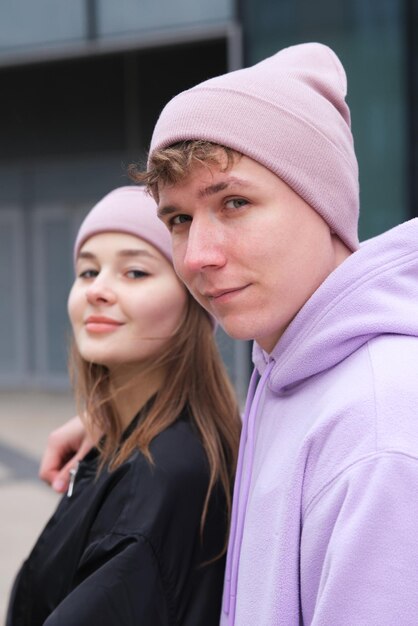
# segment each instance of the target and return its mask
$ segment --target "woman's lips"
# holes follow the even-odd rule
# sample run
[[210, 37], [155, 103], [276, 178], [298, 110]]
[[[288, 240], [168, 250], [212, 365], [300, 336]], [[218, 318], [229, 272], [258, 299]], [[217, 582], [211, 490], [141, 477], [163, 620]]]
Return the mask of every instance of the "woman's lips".
[[96, 334], [112, 332], [119, 328], [123, 323], [108, 317], [100, 316], [91, 316], [85, 320], [85, 324], [86, 330], [91, 333], [96, 333]]

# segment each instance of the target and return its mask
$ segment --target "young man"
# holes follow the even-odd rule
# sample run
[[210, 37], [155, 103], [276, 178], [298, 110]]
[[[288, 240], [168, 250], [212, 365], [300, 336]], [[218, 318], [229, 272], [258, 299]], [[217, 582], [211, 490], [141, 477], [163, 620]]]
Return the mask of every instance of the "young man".
[[291, 47], [255, 66], [209, 80], [175, 97], [164, 109], [154, 131], [145, 179], [159, 204], [159, 215], [171, 230], [176, 270], [199, 302], [209, 310], [232, 337], [255, 340], [253, 354], [256, 373], [251, 382], [244, 421], [236, 483], [221, 624], [225, 626], [368, 625], [418, 624], [418, 219], [405, 224], [359, 248], [357, 230], [359, 199], [357, 169], [346, 99], [346, 77], [340, 62], [330, 49], [317, 43]]
[[234, 338], [254, 339], [253, 358], [255, 366], [245, 412], [237, 471], [221, 626], [371, 626], [416, 625], [418, 618], [418, 257], [418, 220], [412, 220], [359, 247], [357, 229], [359, 200], [357, 166], [351, 132], [344, 70], [332, 50], [318, 43], [291, 47], [254, 66], [207, 81], [175, 97], [164, 109], [154, 131], [145, 179], [158, 203], [160, 216], [171, 230], [175, 268], [193, 294]]

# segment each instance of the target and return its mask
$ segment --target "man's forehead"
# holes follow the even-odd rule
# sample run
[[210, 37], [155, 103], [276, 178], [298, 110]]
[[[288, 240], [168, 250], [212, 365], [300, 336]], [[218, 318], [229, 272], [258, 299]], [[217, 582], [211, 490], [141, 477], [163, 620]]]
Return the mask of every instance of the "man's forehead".
[[[191, 193], [199, 199], [213, 196], [232, 187], [239, 189], [244, 189], [251, 186], [251, 182], [244, 177], [234, 175], [226, 171], [219, 170], [216, 176], [212, 176], [208, 179], [196, 180], [196, 186]], [[158, 210], [159, 216], [166, 214], [170, 212], [165, 204], [176, 200], [176, 196], [180, 195], [190, 181], [190, 178], [168, 185], [164, 185], [159, 192], [157, 203], [159, 208]]]

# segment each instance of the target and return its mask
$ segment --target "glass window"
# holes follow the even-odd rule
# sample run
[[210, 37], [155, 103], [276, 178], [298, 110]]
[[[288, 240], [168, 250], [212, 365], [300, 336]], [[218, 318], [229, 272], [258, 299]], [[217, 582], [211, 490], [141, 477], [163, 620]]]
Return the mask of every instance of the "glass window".
[[0, 380], [9, 379], [13, 376], [18, 377], [23, 373], [25, 360], [24, 353], [24, 268], [23, 224], [22, 215], [18, 209], [1, 209], [0, 214], [0, 292], [2, 296], [0, 300]]
[[36, 373], [41, 379], [46, 376], [50, 377], [61, 376], [66, 377], [67, 367], [67, 350], [69, 331], [66, 309], [67, 297], [73, 280], [72, 257], [73, 229], [72, 222], [72, 212], [63, 208], [44, 208], [36, 210], [34, 215], [35, 225], [34, 258], [33, 262], [34, 274], [33, 279], [35, 287], [34, 292], [34, 314], [33, 319], [34, 327], [30, 332], [36, 332]]
[[0, 53], [13, 48], [54, 44], [70, 40], [77, 40], [85, 37], [86, 29], [86, 17], [85, 0], [36, 0], [4, 0], [0, 4]]
[[209, 2], [202, 0], [178, 0], [174, 2], [170, 0], [143, 0], [139, 2], [135, 0], [98, 0], [97, 18], [98, 22], [98, 32], [99, 36], [119, 35], [125, 33], [179, 26], [225, 21], [231, 19], [233, 15], [232, 0], [213, 0]]
[[240, 406], [244, 406], [248, 384], [252, 367], [251, 360], [251, 343], [243, 341], [235, 340], [228, 336], [218, 324], [216, 332], [216, 339], [220, 352], [236, 391]]
[[342, 60], [348, 76], [348, 100], [351, 110], [353, 131], [360, 171], [360, 236], [364, 239], [383, 231], [408, 218], [406, 167], [407, 156], [405, 51], [404, 32], [404, 4], [402, 0], [353, 0], [349, 2], [342, 0], [319, 0], [313, 3], [308, 0], [243, 0], [243, 11], [247, 48], [246, 64], [250, 65], [286, 46], [308, 41], [318, 41], [330, 45]]

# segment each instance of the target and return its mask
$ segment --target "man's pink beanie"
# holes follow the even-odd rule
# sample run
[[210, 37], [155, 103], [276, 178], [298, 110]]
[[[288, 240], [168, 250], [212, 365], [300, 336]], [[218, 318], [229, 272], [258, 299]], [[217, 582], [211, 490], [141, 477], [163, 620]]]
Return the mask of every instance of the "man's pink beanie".
[[77, 235], [74, 248], [74, 259], [75, 261], [82, 245], [92, 236], [104, 232], [120, 232], [134, 235], [141, 238], [154, 246], [172, 263], [171, 238], [169, 231], [157, 217], [157, 208], [155, 202], [143, 187], [133, 186], [124, 186], [111, 191], [92, 208], [82, 223]]
[[204, 140], [229, 147], [253, 159], [266, 167], [287, 183], [290, 187], [324, 218], [331, 228], [352, 251], [359, 247], [357, 230], [359, 206], [358, 168], [350, 125], [350, 112], [345, 100], [347, 88], [346, 76], [340, 60], [329, 47], [316, 43], [308, 43], [287, 48], [253, 66], [213, 78], [181, 93], [170, 101], [163, 110], [154, 130], [150, 150], [150, 158], [155, 150], [188, 140]]

